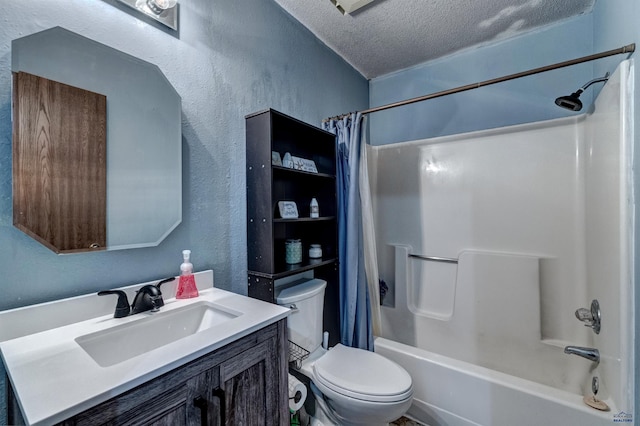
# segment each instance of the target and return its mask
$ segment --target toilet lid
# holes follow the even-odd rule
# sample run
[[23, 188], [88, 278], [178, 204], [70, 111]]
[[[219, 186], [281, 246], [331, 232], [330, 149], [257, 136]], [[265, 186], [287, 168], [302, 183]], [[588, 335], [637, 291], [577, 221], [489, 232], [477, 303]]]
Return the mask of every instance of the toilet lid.
[[354, 398], [377, 402], [393, 402], [408, 398], [412, 393], [412, 380], [408, 373], [396, 363], [383, 357], [376, 353], [360, 349], [352, 348], [338, 344], [317, 360], [313, 366], [314, 378], [333, 391]]

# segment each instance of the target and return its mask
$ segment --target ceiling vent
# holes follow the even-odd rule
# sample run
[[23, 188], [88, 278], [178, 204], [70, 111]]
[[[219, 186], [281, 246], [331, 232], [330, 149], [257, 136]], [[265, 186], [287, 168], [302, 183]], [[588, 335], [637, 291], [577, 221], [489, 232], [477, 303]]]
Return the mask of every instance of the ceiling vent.
[[362, 7], [370, 3], [375, 0], [330, 0], [333, 5], [343, 14], [349, 14]]

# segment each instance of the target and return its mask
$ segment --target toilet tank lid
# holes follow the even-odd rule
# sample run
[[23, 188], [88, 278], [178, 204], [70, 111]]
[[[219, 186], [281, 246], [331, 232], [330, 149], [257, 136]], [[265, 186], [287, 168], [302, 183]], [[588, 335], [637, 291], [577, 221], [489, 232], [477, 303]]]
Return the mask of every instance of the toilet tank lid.
[[313, 279], [285, 288], [279, 291], [276, 296], [276, 301], [278, 305], [283, 305], [296, 302], [310, 298], [316, 295], [324, 290], [326, 286], [326, 281], [319, 279]]

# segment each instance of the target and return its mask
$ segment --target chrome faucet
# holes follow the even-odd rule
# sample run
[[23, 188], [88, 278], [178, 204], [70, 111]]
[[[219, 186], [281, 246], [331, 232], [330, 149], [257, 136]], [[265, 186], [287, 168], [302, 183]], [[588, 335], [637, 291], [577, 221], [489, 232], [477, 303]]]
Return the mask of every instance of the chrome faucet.
[[564, 348], [564, 353], [568, 354], [572, 354], [580, 356], [594, 362], [599, 363], [600, 359], [599, 349], [585, 347], [573, 346], [568, 346]]

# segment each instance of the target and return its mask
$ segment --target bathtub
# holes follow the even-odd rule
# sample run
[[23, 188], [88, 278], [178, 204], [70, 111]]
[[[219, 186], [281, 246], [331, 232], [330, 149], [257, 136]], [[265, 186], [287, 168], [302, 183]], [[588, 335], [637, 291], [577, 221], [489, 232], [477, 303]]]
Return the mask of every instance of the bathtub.
[[[631, 424], [640, 414], [632, 412], [635, 403], [634, 390], [634, 290], [634, 199], [631, 131], [633, 74], [633, 63], [625, 60], [602, 88], [590, 112], [578, 116], [488, 130], [368, 148], [375, 223], [378, 270], [388, 287], [380, 312], [380, 326], [375, 350], [406, 368], [414, 380], [415, 400], [408, 415], [428, 425], [590, 425]], [[598, 299], [603, 323], [598, 333], [576, 319], [576, 309], [587, 308]], [[596, 376], [599, 387], [598, 398], [609, 404], [610, 412], [599, 412], [583, 403], [583, 396], [592, 396], [592, 383]], [[598, 349], [600, 358], [598, 363], [564, 352], [565, 346], [580, 346]]]
[[414, 389], [414, 399], [407, 416], [429, 426], [469, 426], [473, 425], [494, 426], [538, 426], [542, 425], [589, 426], [620, 424], [633, 424], [630, 416], [619, 411], [609, 399], [605, 401], [610, 405], [611, 411], [603, 412], [590, 408], [583, 403], [582, 396], [443, 356], [384, 338], [378, 337], [375, 341], [375, 352], [397, 363], [407, 370], [413, 379]]

